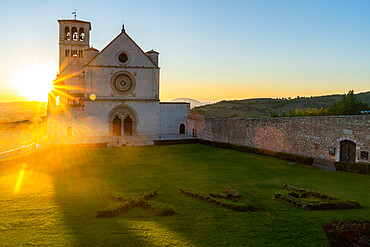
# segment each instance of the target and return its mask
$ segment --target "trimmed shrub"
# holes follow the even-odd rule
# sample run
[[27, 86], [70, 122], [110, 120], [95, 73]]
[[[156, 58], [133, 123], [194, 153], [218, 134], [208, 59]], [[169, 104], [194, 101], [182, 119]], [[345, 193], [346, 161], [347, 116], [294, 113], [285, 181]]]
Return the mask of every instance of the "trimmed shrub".
[[209, 196], [216, 198], [221, 198], [228, 199], [234, 202], [238, 202], [242, 199], [242, 195], [237, 191], [226, 187], [224, 187], [223, 190], [225, 193], [226, 194], [216, 193], [209, 193]]
[[258, 209], [250, 205], [244, 203], [242, 204], [235, 204], [231, 203], [223, 202], [212, 197], [204, 193], [190, 190], [180, 189], [180, 192], [185, 195], [196, 199], [202, 200], [209, 203], [228, 209], [235, 211], [241, 212], [252, 211], [257, 211]]
[[290, 186], [286, 184], [283, 187], [284, 190], [295, 192], [300, 194], [299, 195], [297, 194], [300, 198], [307, 198], [311, 197], [323, 199], [335, 200], [336, 198], [325, 194], [320, 192], [312, 191], [301, 188]]
[[290, 192], [286, 194], [275, 193], [274, 199], [282, 201], [290, 204], [293, 206], [308, 210], [325, 210], [346, 209], [355, 209], [360, 208], [359, 203], [351, 201], [347, 201], [331, 196], [324, 194], [320, 192], [311, 191], [287, 185], [283, 185], [283, 189]]
[[293, 154], [289, 153], [272, 151], [271, 150], [261, 149], [253, 147], [241, 145], [227, 143], [221, 142], [217, 142], [199, 139], [199, 143], [201, 144], [208, 145], [216, 147], [226, 148], [235, 150], [239, 151], [252, 153], [264, 155], [295, 162], [310, 165], [312, 165], [314, 158], [306, 156]]
[[354, 220], [348, 219], [341, 221], [340, 220], [332, 222], [323, 226], [323, 229], [329, 242], [329, 246], [336, 246], [340, 247], [351, 246], [357, 246], [361, 247], [370, 246], [370, 220]]
[[281, 159], [292, 161], [299, 163], [310, 165], [312, 165], [314, 160], [314, 158], [306, 156], [293, 154], [282, 152], [280, 152], [273, 156], [274, 157]]
[[[157, 194], [156, 190], [152, 190], [154, 191], [145, 192], [140, 194], [138, 198], [139, 199], [146, 200], [150, 200], [154, 198]], [[114, 200], [119, 202], [123, 202], [132, 200], [133, 199], [122, 197], [124, 196], [116, 196], [118, 195], [109, 194], [109, 198], [110, 197]]]
[[192, 144], [199, 143], [198, 139], [181, 139], [177, 140], [154, 140], [154, 145], [171, 145], [188, 144]]
[[152, 211], [157, 215], [162, 216], [169, 216], [174, 215], [176, 214], [175, 210], [172, 205], [167, 204], [162, 202], [148, 201], [145, 202], [147, 203], [145, 209], [148, 209]]
[[133, 199], [127, 198], [120, 196], [109, 195], [112, 199], [118, 202], [112, 206], [108, 207], [109, 208], [103, 210], [99, 210], [96, 217], [101, 218], [115, 217], [128, 211], [136, 207], [139, 207], [146, 210], [149, 210], [160, 216], [168, 216], [176, 214], [174, 208], [170, 205], [163, 203], [159, 202], [151, 201], [157, 194], [156, 190], [140, 194], [138, 198]]
[[340, 162], [336, 162], [335, 165], [337, 171], [349, 172], [354, 173], [366, 174], [370, 174], [370, 164], [366, 163], [350, 163]]
[[96, 217], [101, 218], [105, 218], [114, 217], [124, 213], [130, 210], [135, 207], [137, 207], [142, 203], [145, 201], [132, 199], [133, 200], [131, 200], [124, 202], [120, 202], [103, 210], [99, 210]]

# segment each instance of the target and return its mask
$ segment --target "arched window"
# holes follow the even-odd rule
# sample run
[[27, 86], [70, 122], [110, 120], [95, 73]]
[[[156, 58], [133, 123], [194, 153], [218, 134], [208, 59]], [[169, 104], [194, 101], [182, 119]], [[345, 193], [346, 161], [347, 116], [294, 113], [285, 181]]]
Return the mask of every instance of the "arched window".
[[185, 134], [185, 125], [184, 124], [180, 124], [179, 129], [179, 134]]
[[73, 27], [71, 31], [72, 35], [72, 40], [74, 41], [78, 41], [78, 35], [77, 28], [75, 27]]
[[121, 118], [118, 116], [116, 116], [113, 120], [113, 135], [116, 136], [121, 136]]
[[131, 120], [130, 116], [127, 116], [124, 120], [124, 134], [127, 135], [132, 135], [132, 118]]
[[85, 40], [85, 36], [84, 29], [81, 27], [79, 30], [79, 39], [80, 41], [84, 41]]
[[67, 136], [72, 136], [72, 128], [73, 127], [69, 126], [67, 128]]
[[69, 27], [65, 27], [65, 32], [64, 30], [65, 37], [64, 35], [65, 39], [66, 40], [70, 40], [70, 31]]
[[60, 101], [59, 96], [56, 96], [55, 100], [56, 106], [59, 106], [60, 105]]

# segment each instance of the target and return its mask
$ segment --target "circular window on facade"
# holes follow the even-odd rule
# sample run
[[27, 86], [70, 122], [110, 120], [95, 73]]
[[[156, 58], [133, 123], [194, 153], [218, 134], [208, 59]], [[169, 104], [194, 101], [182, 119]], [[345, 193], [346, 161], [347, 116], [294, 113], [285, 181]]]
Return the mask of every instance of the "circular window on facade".
[[129, 59], [129, 55], [125, 52], [121, 52], [119, 53], [117, 58], [119, 63], [124, 64], [128, 63]]
[[132, 92], [135, 86], [135, 82], [134, 77], [130, 74], [126, 72], [119, 72], [115, 74], [114, 74], [112, 78], [111, 79], [111, 86], [114, 92], [121, 94], [126, 94]]

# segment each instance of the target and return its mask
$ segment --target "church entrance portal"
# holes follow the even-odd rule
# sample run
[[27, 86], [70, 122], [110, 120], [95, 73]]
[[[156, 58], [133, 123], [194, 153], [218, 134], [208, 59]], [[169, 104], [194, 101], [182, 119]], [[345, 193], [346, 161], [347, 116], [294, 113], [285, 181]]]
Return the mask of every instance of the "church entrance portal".
[[345, 140], [340, 142], [340, 161], [343, 162], [355, 162], [356, 154], [356, 145], [354, 142], [347, 140]]
[[124, 120], [124, 134], [127, 135], [132, 135], [132, 120], [128, 115]]
[[123, 135], [128, 136], [137, 135], [138, 117], [135, 111], [130, 106], [124, 105], [118, 105], [112, 109], [108, 115], [107, 121], [110, 135], [117, 136], [121, 136]]
[[116, 116], [113, 120], [113, 135], [116, 136], [121, 136], [122, 131], [121, 130], [121, 121], [120, 117]]

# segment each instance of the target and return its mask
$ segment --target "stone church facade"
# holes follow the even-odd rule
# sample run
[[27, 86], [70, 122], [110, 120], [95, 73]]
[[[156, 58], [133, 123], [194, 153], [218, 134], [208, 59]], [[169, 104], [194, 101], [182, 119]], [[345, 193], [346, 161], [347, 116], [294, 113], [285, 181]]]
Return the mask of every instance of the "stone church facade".
[[190, 111], [190, 104], [183, 103], [160, 102], [159, 97], [160, 74], [159, 61], [159, 53], [153, 50], [145, 52], [132, 40], [123, 27], [121, 33], [99, 52], [97, 49], [90, 47], [90, 40], [91, 22], [77, 20], [58, 20], [59, 26], [59, 74], [54, 82], [54, 91], [49, 95], [48, 110], [48, 135], [52, 143], [119, 143], [123, 141], [135, 143], [152, 144], [154, 140], [162, 137], [181, 138], [185, 133], [185, 120]]

